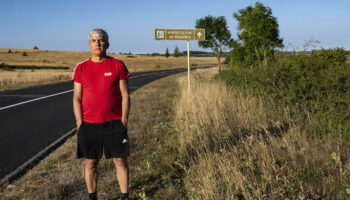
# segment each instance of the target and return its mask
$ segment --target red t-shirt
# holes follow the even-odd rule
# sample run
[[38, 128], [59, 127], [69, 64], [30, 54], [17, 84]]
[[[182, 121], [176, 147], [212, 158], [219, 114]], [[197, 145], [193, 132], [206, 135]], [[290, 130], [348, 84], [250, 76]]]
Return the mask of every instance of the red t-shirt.
[[104, 61], [97, 63], [94, 62], [89, 59], [77, 64], [73, 74], [73, 81], [82, 84], [82, 113], [83, 121], [91, 123], [101, 123], [121, 119], [122, 115], [122, 99], [118, 81], [126, 79], [130, 76], [126, 67], [122, 61], [108, 56]]

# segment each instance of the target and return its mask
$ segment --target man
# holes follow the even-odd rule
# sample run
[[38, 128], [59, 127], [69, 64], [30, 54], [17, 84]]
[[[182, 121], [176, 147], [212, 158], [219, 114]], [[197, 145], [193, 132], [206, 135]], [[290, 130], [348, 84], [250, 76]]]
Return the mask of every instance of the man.
[[116, 168], [116, 173], [122, 195], [122, 199], [128, 200], [128, 186], [129, 172], [127, 162], [127, 158], [129, 155], [129, 148], [127, 132], [128, 117], [130, 104], [129, 105], [128, 80], [129, 75], [127, 69], [122, 61], [107, 56], [105, 51], [109, 48], [108, 34], [103, 29], [95, 29], [89, 32], [89, 46], [92, 54], [91, 58], [82, 62], [77, 64], [73, 75], [74, 87], [73, 104], [74, 114], [76, 119], [78, 140], [77, 154], [77, 158], [85, 158], [86, 163], [85, 168], [85, 180], [90, 200], [97, 200], [97, 180], [98, 176], [97, 166], [103, 152], [106, 159], [112, 158]]

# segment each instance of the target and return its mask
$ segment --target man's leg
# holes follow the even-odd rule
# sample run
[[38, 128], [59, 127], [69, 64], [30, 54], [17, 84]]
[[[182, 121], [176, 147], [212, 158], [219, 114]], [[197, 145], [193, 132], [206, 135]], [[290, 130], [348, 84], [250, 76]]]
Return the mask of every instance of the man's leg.
[[129, 175], [129, 171], [127, 162], [126, 158], [113, 158], [113, 161], [116, 167], [116, 173], [120, 188], [122, 194], [123, 193], [128, 193], [128, 187]]
[[86, 163], [85, 172], [85, 179], [88, 191], [88, 193], [95, 193], [97, 188], [98, 171], [97, 170], [98, 160], [96, 159], [85, 159]]

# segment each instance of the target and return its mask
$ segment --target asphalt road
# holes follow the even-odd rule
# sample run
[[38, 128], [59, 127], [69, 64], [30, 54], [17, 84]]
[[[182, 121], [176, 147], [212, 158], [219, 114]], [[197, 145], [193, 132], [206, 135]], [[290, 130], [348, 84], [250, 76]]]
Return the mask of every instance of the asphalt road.
[[[3, 92], [0, 93], [0, 180], [5, 181], [13, 179], [21, 174], [25, 173], [25, 170], [17, 172], [21, 166], [51, 144], [70, 131], [75, 128], [75, 120], [72, 107], [73, 83], [69, 81], [66, 82]], [[186, 71], [188, 69], [178, 69], [174, 70], [168, 70], [148, 72], [133, 73], [129, 79], [129, 85], [130, 93], [148, 83], [166, 76], [180, 72]], [[14, 171], [17, 171], [14, 175]], [[7, 177], [11, 174], [11, 177]]]

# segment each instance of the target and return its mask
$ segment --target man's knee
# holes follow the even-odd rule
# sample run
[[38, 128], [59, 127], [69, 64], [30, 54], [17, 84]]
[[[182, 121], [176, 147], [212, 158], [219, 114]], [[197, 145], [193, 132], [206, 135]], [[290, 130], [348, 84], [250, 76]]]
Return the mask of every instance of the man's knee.
[[113, 158], [113, 162], [114, 162], [116, 167], [119, 168], [127, 168], [127, 163], [126, 158]]
[[96, 159], [86, 159], [86, 171], [89, 173], [96, 173], [97, 171], [98, 160]]

